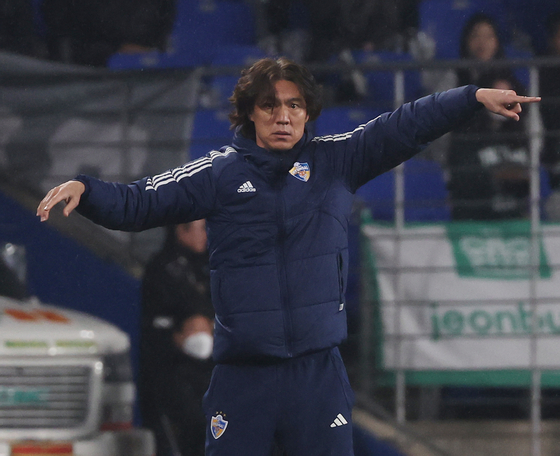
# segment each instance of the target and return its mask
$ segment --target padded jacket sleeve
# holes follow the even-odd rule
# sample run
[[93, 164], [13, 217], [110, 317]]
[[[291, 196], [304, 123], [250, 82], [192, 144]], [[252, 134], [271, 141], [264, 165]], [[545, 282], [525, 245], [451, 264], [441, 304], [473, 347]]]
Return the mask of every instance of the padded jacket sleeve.
[[452, 130], [471, 118], [483, 105], [476, 100], [476, 86], [470, 85], [430, 95], [409, 103], [405, 104], [392, 113], [385, 113], [362, 126], [335, 142], [337, 150], [334, 156], [336, 169], [342, 170], [343, 178], [350, 190], [354, 191], [371, 179], [395, 167], [422, 150], [432, 141]]
[[111, 229], [127, 231], [139, 231], [163, 225], [181, 223], [207, 217], [213, 208], [215, 191], [211, 158], [202, 158], [159, 175], [145, 178], [130, 184], [126, 184], [105, 182], [88, 176], [81, 175], [75, 178], [87, 187], [76, 210], [82, 215], [96, 223]]

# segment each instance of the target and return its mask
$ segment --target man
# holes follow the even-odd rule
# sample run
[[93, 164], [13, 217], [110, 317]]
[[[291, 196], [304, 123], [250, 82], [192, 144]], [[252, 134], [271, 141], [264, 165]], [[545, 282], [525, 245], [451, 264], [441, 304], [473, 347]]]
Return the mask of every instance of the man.
[[139, 400], [143, 425], [154, 432], [158, 456], [166, 456], [179, 453], [183, 456], [204, 456], [205, 418], [202, 409], [202, 398], [209, 384], [213, 365], [211, 358], [213, 339], [213, 311], [210, 299], [210, 283], [205, 220], [197, 220], [189, 223], [168, 226], [166, 239], [162, 249], [155, 254], [147, 264], [142, 283], [142, 297], [139, 387]]
[[65, 216], [75, 209], [95, 222], [114, 229], [137, 230], [206, 217], [209, 237], [212, 300], [215, 312], [214, 357], [216, 365], [204, 402], [207, 424], [206, 455], [268, 456], [275, 441], [289, 456], [330, 455], [352, 455], [351, 411], [354, 397], [337, 347], [346, 336], [345, 292], [348, 263], [347, 227], [353, 195], [359, 186], [419, 152], [424, 145], [471, 118], [480, 107], [518, 120], [522, 103], [540, 101], [535, 97], [520, 97], [514, 92], [468, 86], [423, 98], [377, 118], [347, 134], [310, 138], [305, 124], [317, 118], [321, 109], [319, 88], [307, 68], [282, 58], [261, 60], [243, 72], [231, 98], [233, 109], [230, 119], [236, 130], [232, 145], [158, 176], [146, 178], [129, 185], [106, 183], [84, 175], [52, 189], [38, 207], [37, 215], [46, 221], [53, 206], [65, 200]]

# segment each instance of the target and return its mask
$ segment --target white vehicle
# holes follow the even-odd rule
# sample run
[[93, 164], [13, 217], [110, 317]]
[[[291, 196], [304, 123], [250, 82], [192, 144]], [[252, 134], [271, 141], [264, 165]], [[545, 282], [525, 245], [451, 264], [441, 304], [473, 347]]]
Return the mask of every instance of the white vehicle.
[[36, 299], [22, 300], [0, 296], [0, 456], [151, 456], [155, 454], [155, 443], [150, 431], [132, 427], [135, 393], [129, 355], [130, 343], [128, 335], [108, 322], [84, 313], [41, 304]]

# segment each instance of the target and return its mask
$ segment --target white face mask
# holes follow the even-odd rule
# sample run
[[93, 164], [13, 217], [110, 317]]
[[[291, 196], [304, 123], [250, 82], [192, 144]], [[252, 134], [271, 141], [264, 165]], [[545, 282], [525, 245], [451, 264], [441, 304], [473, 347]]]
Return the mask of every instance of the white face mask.
[[198, 332], [184, 339], [182, 350], [188, 355], [194, 358], [202, 360], [208, 359], [211, 356], [213, 348], [213, 336], [205, 332]]

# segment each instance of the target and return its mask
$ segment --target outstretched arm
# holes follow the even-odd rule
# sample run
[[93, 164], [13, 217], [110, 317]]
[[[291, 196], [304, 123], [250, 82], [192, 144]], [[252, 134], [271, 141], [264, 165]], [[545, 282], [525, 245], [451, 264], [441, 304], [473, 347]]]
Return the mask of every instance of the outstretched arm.
[[345, 141], [339, 140], [335, 145], [348, 153], [334, 154], [335, 160], [345, 160], [343, 164], [338, 164], [336, 168], [344, 170], [349, 187], [354, 190], [376, 176], [393, 168], [422, 150], [426, 145], [469, 121], [481, 108], [518, 121], [522, 103], [540, 102], [540, 97], [531, 97], [519, 96], [513, 90], [490, 89], [469, 85], [430, 95], [404, 105], [392, 113], [385, 113], [349, 134]]
[[539, 97], [530, 97], [517, 95], [515, 91], [511, 90], [481, 88], [476, 91], [476, 99], [485, 106], [485, 108], [492, 112], [517, 121], [519, 120], [519, 114], [522, 110], [522, 104], [538, 102], [542, 99]]
[[[211, 157], [204, 157], [156, 176], [144, 178], [129, 184], [114, 182], [106, 182], [89, 176], [81, 175], [72, 180], [53, 188], [40, 203], [37, 209], [37, 214], [43, 222], [47, 220], [53, 207], [62, 202], [67, 203], [62, 213], [67, 216], [76, 209], [81, 215], [100, 225], [110, 229], [126, 231], [139, 231], [168, 224], [181, 223], [206, 217], [214, 206], [215, 198]], [[223, 156], [216, 152], [218, 158]]]

